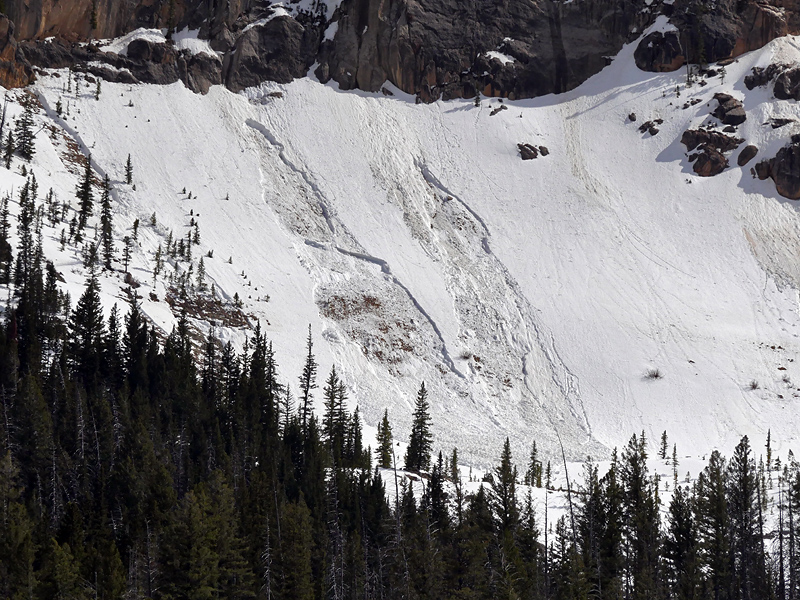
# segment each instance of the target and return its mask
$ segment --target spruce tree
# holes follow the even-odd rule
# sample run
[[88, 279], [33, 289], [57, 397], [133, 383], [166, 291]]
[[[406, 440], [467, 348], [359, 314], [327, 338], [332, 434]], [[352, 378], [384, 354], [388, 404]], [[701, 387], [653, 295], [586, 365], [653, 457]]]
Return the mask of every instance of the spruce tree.
[[753, 600], [767, 597], [768, 588], [764, 563], [763, 544], [760, 531], [762, 527], [761, 514], [757, 501], [758, 489], [755, 462], [752, 457], [748, 437], [744, 436], [735, 449], [728, 468], [728, 506], [731, 528], [731, 545], [733, 560], [733, 585], [735, 590], [740, 590], [742, 600]]
[[27, 161], [30, 161], [35, 153], [34, 134], [33, 129], [34, 125], [32, 104], [28, 102], [25, 107], [23, 113], [16, 124], [16, 148], [19, 152], [20, 156]]
[[78, 231], [81, 232], [86, 226], [88, 219], [93, 213], [93, 187], [91, 161], [91, 153], [85, 163], [84, 176], [77, 188], [76, 195], [80, 206], [79, 210]]
[[704, 585], [707, 595], [717, 600], [726, 600], [731, 598], [732, 589], [731, 570], [731, 529], [726, 494], [727, 479], [724, 459], [716, 449], [711, 453], [708, 463], [698, 478], [696, 488], [696, 518], [703, 569], [706, 574]]
[[69, 322], [70, 336], [69, 348], [73, 357], [75, 371], [84, 386], [88, 388], [93, 385], [99, 375], [102, 363], [105, 330], [102, 307], [99, 294], [99, 282], [93, 273], [87, 282], [85, 290], [78, 302]]
[[388, 416], [388, 409], [385, 409], [384, 415], [381, 421], [378, 425], [376, 439], [378, 445], [376, 451], [376, 456], [379, 467], [388, 469], [392, 467], [393, 442], [392, 431]]
[[503, 534], [514, 532], [519, 522], [519, 507], [516, 489], [517, 470], [513, 464], [509, 438], [506, 438], [501, 456], [500, 465], [494, 469], [489, 498], [498, 530]]
[[9, 284], [11, 277], [11, 269], [13, 261], [13, 256], [12, 247], [10, 241], [10, 232], [9, 209], [8, 207], [9, 199], [6, 195], [0, 203], [0, 284]]
[[430, 430], [431, 419], [429, 413], [430, 409], [424, 382], [423, 381], [417, 395], [408, 447], [405, 459], [405, 469], [413, 472], [428, 471], [430, 464], [433, 440]]
[[130, 185], [132, 184], [133, 170], [132, 162], [130, 153], [128, 155], [125, 168], [125, 180], [126, 184]]
[[16, 143], [13, 134], [11, 130], [9, 130], [5, 143], [4, 148], [4, 154], [5, 168], [10, 169], [13, 156], [16, 149]]
[[313, 342], [311, 332], [311, 326], [309, 323], [306, 345], [306, 358], [302, 373], [300, 377], [300, 406], [301, 414], [300, 416], [301, 426], [304, 432], [307, 430], [308, 423], [312, 410], [313, 390], [317, 388], [316, 380], [317, 364], [313, 352]]
[[111, 270], [114, 251], [113, 242], [113, 224], [111, 206], [111, 186], [108, 174], [104, 178], [102, 189], [100, 222], [101, 226], [101, 237], [103, 261], [105, 269]]
[[659, 451], [659, 456], [662, 460], [666, 460], [667, 456], [668, 444], [668, 439], [666, 430], [661, 434], [661, 439]]
[[664, 555], [666, 559], [670, 575], [669, 579], [674, 597], [680, 600], [692, 600], [701, 596], [701, 574], [699, 558], [699, 540], [697, 528], [693, 512], [693, 500], [689, 491], [679, 486], [675, 488], [669, 508], [668, 523], [668, 530], [664, 544]]

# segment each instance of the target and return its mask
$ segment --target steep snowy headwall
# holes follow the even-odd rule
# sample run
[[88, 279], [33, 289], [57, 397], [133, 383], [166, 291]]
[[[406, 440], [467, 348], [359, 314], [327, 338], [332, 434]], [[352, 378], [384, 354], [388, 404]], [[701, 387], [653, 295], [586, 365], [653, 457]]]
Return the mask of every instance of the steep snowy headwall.
[[[300, 371], [307, 325], [311, 324], [323, 374], [336, 363], [368, 425], [374, 425], [386, 407], [400, 439], [408, 432], [414, 394], [423, 379], [430, 390], [437, 446], [447, 450], [456, 445], [470, 461], [489, 463], [507, 435], [521, 457], [535, 439], [546, 455], [555, 456], [560, 436], [572, 458], [601, 457], [642, 428], [652, 440], [665, 428], [682, 453], [732, 446], [742, 434], [765, 434], [790, 447], [797, 442], [800, 366], [797, 362], [800, 219], [794, 206], [744, 168], [730, 166], [713, 178], [697, 178], [680, 142], [683, 131], [709, 124], [717, 92], [735, 93], [749, 116], [735, 134], [772, 157], [799, 125], [776, 128], [762, 125], [792, 112], [767, 89], [746, 90], [741, 82], [750, 67], [799, 59], [793, 39], [786, 37], [730, 65], [726, 75], [686, 89], [682, 74], [647, 74], [632, 68], [634, 47], [628, 45], [607, 69], [571, 93], [524, 101], [439, 101], [426, 106], [386, 83], [393, 95], [348, 92], [305, 78], [286, 85], [266, 84], [235, 95], [220, 85], [200, 97], [179, 84], [157, 86], [104, 83], [98, 100], [94, 84], [68, 82], [66, 69], [41, 77], [33, 90], [43, 102], [34, 168], [43, 191], [53, 186], [60, 201], [73, 201], [76, 179], [63, 148], [90, 150], [98, 173], [109, 173], [115, 186], [117, 236], [129, 235], [136, 218], [141, 224], [129, 271], [138, 282], [144, 310], [164, 332], [172, 329], [177, 311], [169, 307], [169, 271], [153, 277], [155, 249], [200, 227], [200, 244], [192, 251], [194, 269], [203, 255], [208, 282], [223, 301], [242, 300], [241, 317], [216, 323], [222, 338], [240, 342], [257, 320], [275, 345], [283, 380], [293, 385]], [[59, 229], [47, 230], [46, 247], [71, 289], [78, 290], [85, 276], [78, 250], [58, 247]], [[124, 286], [121, 272], [103, 279], [108, 306]], [[19, 164], [0, 178], [2, 193], [20, 187]], [[135, 188], [122, 182], [127, 154], [133, 159]], [[520, 160], [519, 143], [538, 148], [536, 160]], [[661, 121], [655, 136], [638, 128], [645, 121]], [[192, 325], [202, 334], [210, 323], [197, 316]], [[167, 267], [183, 277], [186, 263]], [[66, 117], [54, 113], [59, 99]]]

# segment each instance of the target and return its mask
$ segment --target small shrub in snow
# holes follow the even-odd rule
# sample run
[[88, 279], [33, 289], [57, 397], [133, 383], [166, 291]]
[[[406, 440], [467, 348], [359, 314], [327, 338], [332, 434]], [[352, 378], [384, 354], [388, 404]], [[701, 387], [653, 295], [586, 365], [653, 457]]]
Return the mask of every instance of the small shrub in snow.
[[645, 375], [645, 379], [652, 380], [657, 380], [663, 378], [662, 372], [657, 368], [651, 368], [646, 371]]
[[753, 390], [758, 390], [760, 386], [758, 381], [756, 380], [751, 380], [748, 385], [748, 389]]

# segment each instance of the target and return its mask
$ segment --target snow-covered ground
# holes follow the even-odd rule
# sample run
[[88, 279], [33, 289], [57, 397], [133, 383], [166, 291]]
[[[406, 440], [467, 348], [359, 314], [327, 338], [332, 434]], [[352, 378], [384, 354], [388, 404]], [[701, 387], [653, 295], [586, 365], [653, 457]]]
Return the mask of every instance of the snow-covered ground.
[[[742, 80], [752, 67], [800, 58], [799, 40], [788, 36], [741, 58], [704, 86], [684, 87], [686, 73], [652, 74], [634, 68], [631, 44], [602, 72], [568, 94], [514, 102], [492, 116], [500, 100], [454, 101], [422, 105], [393, 88], [394, 96], [342, 91], [307, 78], [286, 85], [268, 84], [236, 95], [218, 86], [202, 97], [177, 84], [163, 87], [103, 83], [99, 101], [92, 84], [66, 94], [66, 71], [40, 78], [32, 90], [43, 102], [33, 164], [42, 197], [51, 186], [60, 200], [78, 206], [73, 194], [80, 173], [67, 171], [63, 150], [72, 138], [113, 181], [117, 236], [130, 235], [135, 218], [141, 223], [130, 272], [142, 283], [143, 308], [165, 332], [176, 322], [166, 304], [163, 274], [153, 287], [153, 255], [170, 233], [185, 238], [192, 218], [199, 223], [201, 242], [192, 249], [196, 268], [200, 255], [219, 295], [229, 301], [238, 293], [252, 326], [258, 320], [274, 343], [283, 379], [294, 385], [301, 370], [308, 323], [312, 326], [321, 379], [335, 362], [369, 426], [374, 426], [387, 407], [397, 437], [407, 435], [416, 390], [423, 379], [430, 392], [436, 444], [447, 452], [456, 445], [465, 462], [483, 466], [496, 461], [506, 435], [520, 460], [534, 439], [555, 464], [559, 434], [571, 459], [601, 458], [643, 429], [654, 446], [665, 428], [681, 455], [701, 456], [716, 447], [728, 456], [743, 433], [761, 445], [769, 428], [778, 453], [797, 447], [800, 418], [800, 365], [794, 359], [800, 344], [800, 223], [796, 204], [778, 196], [771, 181], [761, 182], [736, 166], [709, 180], [694, 176], [679, 139], [683, 130], [710, 121], [718, 90], [743, 98], [748, 118], [737, 134], [759, 147], [759, 159], [773, 156], [800, 124], [774, 130], [764, 123], [771, 117], [797, 116], [797, 103], [773, 100], [769, 89], [745, 90]], [[60, 226], [46, 230], [45, 249], [65, 278], [75, 301], [86, 277], [75, 250], [59, 248]], [[23, 181], [16, 158], [10, 172], [0, 168], [0, 194], [18, 190]], [[102, 279], [105, 300], [121, 302], [122, 278], [118, 275]], [[549, 154], [527, 162], [519, 159], [518, 142], [548, 147]], [[664, 119], [655, 138], [637, 131], [643, 120]], [[127, 154], [133, 158], [135, 189], [123, 183]], [[220, 336], [241, 343], [246, 330], [219, 328]], [[62, 120], [54, 114], [59, 97], [70, 115]], [[684, 102], [696, 98], [702, 102], [683, 110]], [[645, 376], [657, 368], [662, 378]]]

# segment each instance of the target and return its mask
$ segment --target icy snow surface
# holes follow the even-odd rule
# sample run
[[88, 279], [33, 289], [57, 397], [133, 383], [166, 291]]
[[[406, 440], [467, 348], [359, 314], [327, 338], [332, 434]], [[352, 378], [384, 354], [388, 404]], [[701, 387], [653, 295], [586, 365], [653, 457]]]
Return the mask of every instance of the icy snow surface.
[[[153, 289], [152, 256], [171, 230], [185, 238], [191, 217], [200, 223], [201, 245], [194, 250], [195, 259], [213, 249], [204, 266], [222, 296], [240, 295], [253, 325], [257, 318], [274, 344], [284, 380], [294, 385], [300, 372], [308, 323], [312, 324], [321, 380], [335, 362], [367, 424], [373, 427], [386, 407], [398, 437], [407, 435], [415, 393], [422, 379], [429, 388], [437, 449], [457, 447], [467, 463], [494, 462], [507, 435], [520, 459], [535, 438], [546, 456], [556, 459], [558, 432], [572, 458], [607, 458], [609, 450], [643, 429], [654, 443], [665, 428], [681, 454], [701, 455], [716, 446], [729, 455], [742, 433], [761, 440], [769, 428], [778, 453], [798, 442], [800, 365], [797, 360], [800, 299], [800, 223], [796, 204], [778, 197], [771, 181], [761, 182], [736, 166], [709, 180], [695, 177], [678, 140], [685, 129], [709, 121], [715, 92], [726, 91], [743, 98], [749, 117], [738, 134], [759, 147], [759, 159], [773, 156], [799, 126], [763, 127], [768, 118], [797, 114], [796, 103], [775, 101], [765, 88], [747, 92], [741, 81], [751, 66], [798, 59], [796, 38], [784, 38], [729, 65], [725, 79], [675, 92], [685, 74], [645, 74], [634, 67], [630, 45], [602, 72], [569, 94], [505, 103], [509, 109], [489, 116], [497, 101], [454, 101], [420, 105], [394, 88], [395, 96], [341, 91], [306, 78], [285, 86], [271, 84], [236, 95], [218, 86], [202, 97], [177, 84], [164, 87], [104, 83], [99, 102], [85, 85], [79, 98], [61, 92], [66, 78], [41, 77], [34, 89], [49, 109], [36, 118], [56, 125], [56, 133], [39, 132], [34, 166], [42, 196], [52, 185], [59, 199], [73, 202], [78, 175], [67, 172], [58, 152], [63, 128], [114, 182], [117, 236], [130, 235], [134, 218], [142, 222], [131, 271], [140, 282], [144, 309], [165, 332], [176, 322], [165, 303], [163, 276]], [[79, 256], [58, 244], [59, 225], [44, 242], [76, 301], [85, 279]], [[0, 193], [20, 189], [19, 160], [10, 172], [0, 169]], [[516, 148], [521, 142], [546, 146], [550, 155], [522, 162]], [[102, 280], [107, 305], [120, 300], [121, 275]], [[637, 131], [642, 120], [664, 118], [656, 137]], [[136, 190], [122, 183], [127, 153], [132, 157]], [[222, 328], [220, 334], [241, 344], [246, 331]], [[66, 122], [54, 116], [58, 98], [71, 109]], [[694, 97], [703, 101], [685, 111], [681, 105]], [[652, 368], [664, 374], [659, 380], [645, 377]]]

